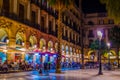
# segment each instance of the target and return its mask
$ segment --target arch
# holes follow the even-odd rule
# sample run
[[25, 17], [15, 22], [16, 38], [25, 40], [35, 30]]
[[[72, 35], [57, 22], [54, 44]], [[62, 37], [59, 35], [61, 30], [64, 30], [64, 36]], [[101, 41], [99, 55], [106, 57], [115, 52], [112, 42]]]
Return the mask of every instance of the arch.
[[110, 51], [112, 54], [112, 55], [116, 56], [116, 52], [114, 50], [110, 50]]
[[22, 45], [23, 41], [21, 39], [17, 39], [16, 42], [16, 44]]
[[42, 49], [46, 47], [46, 43], [45, 39], [41, 38], [40, 41], [40, 49]]
[[106, 54], [105, 52], [103, 56], [107, 58], [109, 57], [109, 53], [110, 53], [110, 56], [116, 56], [116, 52], [114, 50], [110, 50], [110, 51], [108, 54], [106, 51]]
[[77, 48], [76, 51], [77, 55], [79, 53]]
[[6, 54], [5, 54], [2, 52], [0, 52], [0, 59], [3, 63], [6, 59]]
[[67, 44], [65, 48], [66, 54], [67, 56], [69, 53], [68, 47]]
[[61, 49], [62, 49], [63, 52], [65, 49], [64, 45], [63, 44]]
[[53, 43], [54, 42], [50, 41], [48, 43], [48, 50], [54, 49], [53, 48]]
[[0, 29], [0, 42], [6, 42], [7, 38], [8, 40], [8, 35], [6, 31], [4, 29]]
[[24, 33], [19, 31], [18, 31], [16, 35], [16, 44], [21, 45], [22, 45], [23, 41], [24, 43], [26, 39], [24, 38], [26, 38]]
[[79, 48], [79, 54], [81, 54], [81, 50]]
[[93, 61], [93, 59], [94, 61], [96, 56], [97, 58], [96, 53], [96, 51], [92, 50], [90, 50], [90, 52], [89, 50], [87, 55], [88, 57], [87, 58]]
[[76, 51], [76, 47], [74, 50], [75, 51], [74, 53], [75, 57], [77, 55]]
[[30, 47], [32, 47], [36, 45], [37, 43], [37, 38], [33, 35], [31, 35], [29, 39], [30, 45]]
[[75, 48], [73, 48], [73, 56], [75, 53]]
[[65, 47], [62, 43], [61, 47], [62, 46], [61, 48], [62, 50], [61, 49], [63, 56], [65, 52]]
[[70, 55], [73, 55], [72, 48], [71, 46], [70, 49]]
[[89, 57], [91, 54], [92, 53], [95, 51], [91, 50], [89, 52], [88, 50], [87, 56]]
[[55, 52], [58, 52], [58, 43], [56, 41], [55, 46]]
[[94, 25], [94, 22], [92, 21], [88, 21], [88, 25]]

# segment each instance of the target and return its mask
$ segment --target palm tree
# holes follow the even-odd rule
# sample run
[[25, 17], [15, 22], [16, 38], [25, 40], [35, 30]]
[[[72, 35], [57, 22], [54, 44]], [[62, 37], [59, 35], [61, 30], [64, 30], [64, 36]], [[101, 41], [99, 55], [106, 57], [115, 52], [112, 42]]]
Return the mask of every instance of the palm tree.
[[118, 64], [118, 69], [119, 67], [119, 54], [120, 42], [120, 28], [117, 26], [115, 26], [109, 30], [111, 31], [109, 32], [110, 36], [109, 36], [111, 41], [114, 45], [114, 47], [116, 47], [117, 56]]
[[57, 35], [58, 39], [58, 53], [57, 60], [56, 69], [56, 73], [61, 73], [61, 52], [62, 54], [61, 50], [61, 46], [62, 32], [62, 28], [61, 24], [62, 20], [61, 22], [62, 16], [62, 12], [66, 10], [68, 6], [70, 9], [73, 5], [73, 1], [75, 0], [48, 0], [50, 6], [51, 6], [57, 10], [58, 12], [58, 37]]
[[106, 5], [107, 13], [108, 11], [108, 16], [113, 19], [114, 19], [114, 20], [116, 24], [120, 23], [120, 16], [119, 18], [120, 14], [119, 15], [120, 11], [120, 0], [100, 0], [102, 3]]

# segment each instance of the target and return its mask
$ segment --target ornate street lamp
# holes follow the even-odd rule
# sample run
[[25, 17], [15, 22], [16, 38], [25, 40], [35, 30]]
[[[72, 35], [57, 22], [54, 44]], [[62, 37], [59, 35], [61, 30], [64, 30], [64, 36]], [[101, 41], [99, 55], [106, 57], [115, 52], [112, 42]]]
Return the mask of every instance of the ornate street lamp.
[[101, 31], [97, 31], [97, 35], [99, 39], [99, 49], [98, 53], [99, 63], [99, 70], [98, 75], [102, 75], [103, 73], [102, 74], [102, 69], [101, 56], [101, 41], [103, 33]]

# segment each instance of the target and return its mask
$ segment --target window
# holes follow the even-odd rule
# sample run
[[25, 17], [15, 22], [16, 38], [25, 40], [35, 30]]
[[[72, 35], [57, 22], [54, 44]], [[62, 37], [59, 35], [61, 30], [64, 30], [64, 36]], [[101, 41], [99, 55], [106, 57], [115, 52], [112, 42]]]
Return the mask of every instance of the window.
[[75, 34], [73, 34], [73, 40], [75, 40]]
[[56, 23], [55, 27], [55, 31], [57, 37], [58, 31], [58, 25]]
[[67, 38], [68, 34], [68, 31], [66, 29], [65, 33], [66, 31], [65, 35]]
[[88, 37], [94, 37], [93, 30], [89, 30], [89, 33]]
[[95, 24], [91, 21], [88, 21], [88, 25], [93, 25]]
[[99, 24], [104, 24], [104, 20], [99, 20]]
[[114, 24], [114, 21], [112, 20], [108, 20], [109, 25], [110, 24]]
[[64, 21], [66, 21], [66, 17], [67, 16], [63, 15], [64, 19]]
[[25, 14], [24, 6], [21, 4], [19, 4], [19, 18], [23, 20], [24, 18], [24, 12]]
[[47, 8], [47, 0], [42, 0], [42, 5], [46, 6]]
[[43, 28], [45, 24], [45, 20], [43, 16], [41, 16], [41, 25]]
[[53, 31], [52, 30], [52, 21], [49, 21], [49, 32]]
[[31, 21], [32, 23], [36, 23], [36, 12], [32, 11], [31, 16]]
[[3, 0], [3, 8], [4, 12], [9, 12], [10, 4], [10, 0]]
[[42, 15], [41, 18], [41, 27], [42, 31], [46, 32], [45, 31], [45, 19]]

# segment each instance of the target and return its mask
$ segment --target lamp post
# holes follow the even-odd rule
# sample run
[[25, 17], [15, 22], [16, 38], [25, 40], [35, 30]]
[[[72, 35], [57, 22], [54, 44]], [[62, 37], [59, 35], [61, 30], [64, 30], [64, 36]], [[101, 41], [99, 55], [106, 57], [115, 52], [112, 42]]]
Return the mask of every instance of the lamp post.
[[101, 31], [97, 31], [97, 35], [99, 39], [99, 49], [98, 53], [99, 63], [99, 70], [98, 75], [102, 75], [103, 73], [102, 74], [102, 69], [101, 56], [101, 43], [102, 35], [103, 35]]
[[111, 56], [110, 49], [110, 43], [107, 43], [108, 51], [108, 63], [109, 67], [108, 70], [112, 69], [111, 68], [110, 61], [110, 54]]

